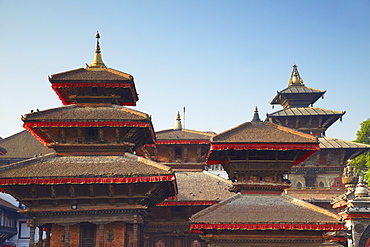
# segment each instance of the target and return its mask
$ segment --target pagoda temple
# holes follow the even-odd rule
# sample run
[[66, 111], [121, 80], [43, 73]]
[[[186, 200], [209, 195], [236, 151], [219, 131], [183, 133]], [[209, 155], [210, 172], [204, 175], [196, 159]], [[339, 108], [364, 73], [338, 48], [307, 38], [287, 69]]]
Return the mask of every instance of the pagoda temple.
[[319, 145], [317, 137], [271, 123], [261, 121], [256, 110], [252, 122], [247, 122], [212, 137], [210, 149], [207, 159], [207, 164], [221, 163], [233, 182], [232, 190], [236, 194], [193, 215], [190, 219], [190, 229], [200, 234], [202, 239], [207, 242], [209, 247], [224, 246], [320, 246], [328, 237], [325, 232], [341, 230], [345, 228], [337, 215], [312, 204], [299, 200], [284, 193], [284, 189], [289, 187], [288, 181], [284, 179], [284, 174], [288, 174], [292, 166], [300, 163], [310, 155], [319, 150]]
[[[278, 92], [271, 102], [272, 105], [279, 104], [284, 108], [275, 112], [267, 114], [266, 122], [267, 121], [310, 134], [318, 137], [320, 145], [320, 150], [293, 168], [289, 177], [292, 183], [292, 188], [302, 189], [307, 188], [313, 189], [314, 188], [320, 189], [331, 188], [338, 188], [342, 187], [344, 193], [344, 186], [341, 181], [342, 172], [348, 160], [370, 150], [370, 145], [341, 140], [334, 138], [325, 137], [325, 131], [346, 113], [344, 112], [329, 110], [313, 107], [313, 104], [327, 92], [305, 86], [303, 80], [298, 71], [297, 65], [295, 63], [288, 83], [288, 87]], [[309, 197], [321, 197], [317, 194], [324, 194], [328, 191], [320, 191], [317, 193], [312, 190], [310, 192], [306, 191], [305, 194], [310, 194]], [[329, 199], [324, 197], [322, 201], [328, 205]], [[328, 197], [331, 198], [336, 195], [332, 195], [329, 191]]]
[[176, 196], [177, 190], [175, 177], [171, 168], [132, 154], [146, 144], [153, 144], [155, 140], [151, 119], [147, 114], [125, 107], [135, 105], [138, 99], [133, 77], [128, 74], [106, 67], [102, 59], [99, 41], [100, 37], [98, 33], [95, 55], [92, 63], [86, 67], [56, 74], [48, 77], [52, 87], [65, 106], [56, 108], [32, 112], [23, 116], [24, 127], [49, 148], [53, 149], [55, 153], [34, 157], [30, 159], [0, 167], [0, 185], [2, 190], [12, 195], [27, 207], [22, 212], [29, 217], [28, 224], [31, 229], [30, 246], [34, 247], [34, 238], [36, 227], [41, 240], [46, 228], [46, 239], [39, 241], [38, 246], [131, 246], [135, 247], [143, 246], [142, 238], [143, 224], [147, 209], [161, 202], [166, 198]]

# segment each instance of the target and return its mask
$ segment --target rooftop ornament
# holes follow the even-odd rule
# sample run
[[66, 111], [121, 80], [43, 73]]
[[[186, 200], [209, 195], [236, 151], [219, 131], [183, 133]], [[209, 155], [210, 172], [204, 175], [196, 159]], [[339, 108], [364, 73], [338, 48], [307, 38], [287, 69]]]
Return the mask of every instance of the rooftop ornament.
[[103, 69], [107, 68], [102, 59], [101, 50], [99, 41], [100, 37], [100, 35], [97, 31], [96, 38], [97, 40], [95, 53], [94, 58], [90, 66], [87, 66], [87, 69]]

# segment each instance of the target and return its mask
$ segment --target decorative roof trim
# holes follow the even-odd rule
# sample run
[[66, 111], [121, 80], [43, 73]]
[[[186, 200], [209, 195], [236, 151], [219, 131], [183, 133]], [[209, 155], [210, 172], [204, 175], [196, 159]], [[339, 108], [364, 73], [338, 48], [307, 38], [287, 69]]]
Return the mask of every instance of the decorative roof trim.
[[157, 145], [161, 145], [178, 144], [208, 144], [211, 142], [208, 140], [160, 140], [158, 141], [157, 139], [156, 143]]
[[158, 206], [204, 206], [202, 205], [207, 206], [213, 205], [217, 203], [217, 201], [165, 201], [155, 205]]
[[190, 224], [190, 232], [202, 230], [321, 230], [332, 231], [345, 230], [346, 228], [343, 223], [336, 223], [338, 224], [330, 223], [329, 224], [321, 223], [306, 224], [300, 223], [270, 223], [266, 224], [262, 223], [254, 224], [234, 224]]
[[56, 178], [50, 179], [42, 178], [44, 179], [33, 178], [5, 179], [0, 179], [0, 186], [9, 185], [18, 185], [39, 184], [44, 185], [67, 184], [88, 184], [97, 183], [101, 184], [118, 183], [140, 183], [172, 181], [176, 181], [175, 175], [162, 175], [158, 176], [154, 176], [132, 177], [105, 177], [83, 178], [80, 177], [76, 178]]
[[229, 143], [223, 144], [211, 143], [210, 151], [213, 150], [244, 150], [248, 149], [261, 150], [314, 150], [316, 151], [320, 149], [318, 144], [310, 144], [312, 143], [307, 144], [287, 143], [286, 144], [276, 143]]

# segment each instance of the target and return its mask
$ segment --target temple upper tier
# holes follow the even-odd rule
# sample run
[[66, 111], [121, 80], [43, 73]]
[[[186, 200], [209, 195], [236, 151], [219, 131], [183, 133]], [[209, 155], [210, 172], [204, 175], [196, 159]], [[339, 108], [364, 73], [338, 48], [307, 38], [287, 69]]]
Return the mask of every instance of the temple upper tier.
[[97, 33], [97, 44], [94, 58], [91, 64], [86, 66], [86, 67], [55, 74], [49, 77], [53, 89], [57, 94], [64, 105], [73, 104], [115, 104], [120, 105], [135, 106], [138, 99], [133, 76], [115, 69], [107, 68], [102, 60], [99, 41], [100, 36]]

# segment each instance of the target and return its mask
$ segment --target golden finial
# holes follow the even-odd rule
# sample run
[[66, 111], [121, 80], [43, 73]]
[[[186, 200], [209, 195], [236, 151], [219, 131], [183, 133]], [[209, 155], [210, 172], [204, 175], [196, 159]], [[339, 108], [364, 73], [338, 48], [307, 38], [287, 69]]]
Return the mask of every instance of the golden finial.
[[303, 79], [301, 78], [297, 68], [297, 66], [295, 63], [293, 66], [293, 70], [289, 81], [288, 86], [304, 86]]
[[174, 128], [172, 129], [177, 130], [182, 130], [182, 126], [181, 121], [180, 114], [178, 111], [177, 115]]
[[92, 62], [88, 68], [106, 68], [106, 67], [102, 59], [100, 45], [99, 41], [100, 37], [100, 35], [97, 31], [96, 38], [97, 40], [95, 53], [94, 58]]

